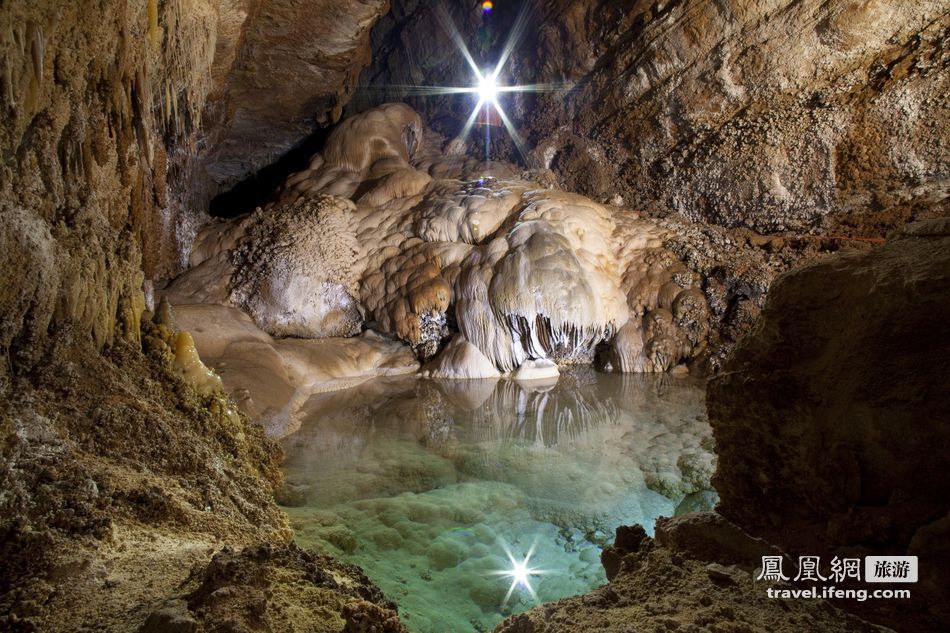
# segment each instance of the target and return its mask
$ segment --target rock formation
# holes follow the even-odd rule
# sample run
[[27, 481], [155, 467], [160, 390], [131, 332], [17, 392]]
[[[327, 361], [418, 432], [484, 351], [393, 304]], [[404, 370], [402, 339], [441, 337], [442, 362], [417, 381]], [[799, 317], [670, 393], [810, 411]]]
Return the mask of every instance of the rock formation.
[[[761, 537], [794, 555], [815, 546], [845, 553], [911, 553], [928, 562], [907, 607], [868, 603], [860, 616], [917, 630], [946, 630], [947, 498], [937, 482], [945, 480], [948, 239], [945, 220], [887, 233], [909, 220], [947, 215], [949, 13], [943, 0], [499, 1], [493, 28], [484, 28], [476, 4], [372, 0], [159, 0], [94, 2], [0, 1], [0, 570], [0, 628], [14, 630], [401, 630], [392, 607], [359, 571], [296, 549], [275, 501], [279, 453], [250, 415], [278, 434], [294, 429], [299, 405], [317, 391], [354, 385], [374, 376], [417, 372], [440, 378], [508, 377], [539, 385], [555, 376], [558, 364], [592, 361], [616, 372], [718, 370], [735, 342], [751, 330], [778, 275], [829, 250], [850, 251], [782, 278], [761, 322], [710, 388], [709, 404], [719, 443], [722, 514], [659, 527], [655, 544], [627, 530], [607, 562], [615, 582], [593, 594], [518, 617], [503, 626], [512, 631], [623, 627], [632, 616], [658, 626], [864, 630], [865, 625], [822, 604], [773, 606], [745, 582], [749, 561], [712, 562], [702, 557]], [[512, 96], [504, 105], [531, 148], [522, 158], [505, 134], [486, 144], [456, 138], [473, 105], [452, 95], [399, 102], [406, 86], [469, 85], [471, 70], [455, 51], [447, 16], [486, 66], [496, 60], [512, 24], [524, 26], [501, 79], [506, 84], [547, 84], [555, 91]], [[208, 199], [244, 178], [333, 124], [319, 151], [285, 180], [271, 203], [241, 218], [210, 220]], [[339, 119], [370, 56], [348, 118]]]
[[[286, 26], [347, 25], [319, 45], [332, 62], [315, 55], [277, 61], [283, 70], [294, 73], [300, 99], [294, 106], [300, 119], [290, 122], [276, 109], [272, 129], [286, 124], [293, 132], [276, 135], [238, 168], [228, 166], [227, 178], [241, 178], [296, 142], [308, 116], [331, 117], [366, 57], [368, 29], [386, 3], [302, 3], [250, 2], [176, 0], [129, 3], [108, 0], [98, 3], [6, 2], [0, 5], [0, 439], [0, 628], [7, 630], [137, 630], [143, 625], [190, 630], [207, 620], [179, 604], [199, 583], [205, 568], [217, 581], [221, 565], [208, 567], [213, 553], [227, 544], [237, 550], [263, 544], [285, 551], [290, 533], [272, 495], [280, 481], [278, 448], [220, 392], [218, 379], [197, 357], [190, 333], [140, 317], [151, 307], [150, 281], [177, 273], [214, 187], [203, 174], [219, 154], [196, 156], [219, 143], [239, 144], [249, 128], [219, 126], [221, 118], [249, 123], [235, 93], [252, 84], [270, 86], [265, 46], [252, 32]], [[314, 597], [337, 608], [294, 619], [303, 628], [371, 625], [393, 619], [377, 590], [356, 572], [295, 555], [275, 556], [266, 566], [279, 582], [282, 573], [313, 590], [288, 610], [304, 613], [303, 601]], [[331, 569], [345, 589], [321, 581], [320, 568]], [[228, 605], [215, 605], [214, 627], [227, 621]]]
[[[719, 463], [713, 480], [721, 500], [716, 513], [699, 513], [657, 522], [655, 543], [638, 526], [618, 529], [616, 542], [602, 556], [610, 584], [580, 598], [571, 598], [507, 620], [497, 631], [618, 631], [632, 618], [670, 628], [702, 624], [708, 619], [776, 630], [869, 630], [866, 624], [824, 607], [821, 617], [807, 609], [816, 603], [785, 602], [782, 618], [771, 619], [768, 605], [750, 609], [766, 590], [752, 581], [762, 555], [916, 555], [921, 565], [920, 582], [912, 586], [910, 601], [841, 601], [839, 606], [897, 630], [943, 631], [950, 621], [946, 607], [946, 537], [950, 504], [945, 490], [933, 482], [946, 480], [950, 465], [944, 450], [950, 385], [947, 372], [950, 257], [950, 225], [945, 219], [911, 223], [874, 252], [840, 255], [786, 274], [774, 284], [761, 320], [710, 384], [707, 399]], [[659, 607], [653, 600], [658, 594], [672, 597]], [[752, 623], [760, 616], [770, 618], [767, 625]], [[738, 606], [729, 602], [743, 594]]]
[[821, 601], [803, 600], [778, 603], [766, 596], [764, 584], [753, 582], [755, 565], [768, 546], [749, 537], [740, 528], [709, 513], [657, 521], [656, 539], [650, 539], [640, 527], [619, 528], [614, 545], [603, 552], [603, 559], [611, 582], [583, 596], [567, 598], [510, 618], [494, 629], [498, 633], [554, 633], [560, 631], [583, 633], [607, 633], [636, 630], [735, 630], [872, 632], [880, 629], [836, 609]]
[[[454, 95], [432, 97], [414, 86], [471, 86], [473, 73], [445, 26], [450, 20], [480, 67], [493, 67], [513, 32], [519, 36], [499, 80], [504, 85], [548, 85], [549, 92], [502, 95], [503, 105], [530, 149], [527, 162], [565, 190], [579, 192], [599, 202], [618, 203], [675, 226], [666, 245], [703, 277], [703, 290], [711, 310], [710, 368], [717, 369], [736, 340], [753, 325], [775, 276], [820, 252], [863, 243], [824, 239], [819, 236], [879, 238], [907, 220], [945, 215], [948, 192], [948, 104], [946, 35], [950, 21], [942, 2], [852, 1], [838, 3], [734, 0], [720, 4], [697, 0], [612, 2], [500, 2], [487, 22], [459, 5], [440, 13], [425, 3], [393, 1], [393, 10], [373, 30], [374, 49], [380, 51], [364, 72], [350, 110], [354, 113], [384, 101], [407, 100], [439, 132], [452, 137], [462, 129], [473, 103]], [[519, 156], [507, 133], [494, 134], [490, 152], [495, 156]], [[451, 55], [432, 56], [432, 50], [454, 51]], [[470, 141], [482, 151], [480, 134]]]
[[[513, 371], [529, 361], [592, 362], [597, 345], [609, 345], [605, 367], [619, 371], [663, 371], [700, 357], [707, 348], [709, 311], [698, 277], [662, 245], [667, 232], [631, 212], [602, 205], [580, 196], [549, 190], [528, 178], [489, 176], [478, 163], [444, 155], [425, 140], [420, 119], [407, 105], [389, 104], [346, 120], [331, 134], [323, 152], [312, 157], [310, 169], [290, 176], [277, 201], [250, 217], [212, 225], [199, 236], [192, 260], [195, 266], [168, 289], [177, 301], [228, 301], [247, 310], [260, 327], [273, 334], [314, 338], [357, 333], [362, 310], [375, 327], [408, 343], [424, 361], [441, 351], [452, 329], [458, 328], [451, 358], [480, 365], [479, 357], [457, 352], [459, 346], [472, 345], [501, 372]], [[440, 376], [486, 375], [487, 369], [472, 367], [447, 368], [442, 358]], [[228, 279], [229, 297], [209, 291], [215, 279]]]
[[[528, 143], [535, 166], [553, 169], [564, 188], [607, 202], [618, 196], [634, 208], [659, 205], [692, 221], [747, 227], [762, 233], [856, 226], [868, 231], [922, 211], [947, 198], [947, 93], [947, 51], [943, 44], [950, 22], [943, 1], [853, 0], [837, 3], [734, 0], [722, 3], [688, 0], [613, 3], [558, 0], [542, 3], [508, 2], [485, 27], [474, 13], [457, 7], [448, 12], [479, 65], [493, 67], [523, 11], [527, 21], [500, 79], [504, 85], [550, 85], [559, 89], [548, 93], [505, 96], [506, 109]], [[454, 50], [441, 14], [425, 3], [393, 2], [393, 12], [378, 24], [373, 36], [379, 54], [360, 78], [366, 92], [355, 99], [354, 106], [406, 98], [444, 133], [457, 134], [469, 112], [450, 99], [413, 96], [411, 85], [470, 85], [472, 72], [461, 54], [429, 60], [432, 48]], [[425, 65], [407, 62], [427, 58]]]
[[950, 622], [938, 587], [948, 587], [947, 571], [939, 562], [945, 549], [934, 540], [936, 534], [945, 533], [950, 502], [946, 488], [933, 483], [945, 480], [950, 470], [950, 457], [940, 448], [950, 442], [946, 403], [950, 401], [950, 327], [947, 320], [950, 293], [950, 223], [945, 219], [911, 224], [874, 252], [837, 257], [790, 272], [775, 283], [759, 324], [739, 346], [721, 374], [709, 383], [708, 407], [720, 458], [715, 485], [721, 496], [721, 514], [793, 552], [838, 550], [920, 555], [923, 584], [913, 592], [915, 603], [890, 622], [920, 618], [912, 630], [938, 629]]
[[6, 4], [0, 14], [0, 79], [3, 119], [0, 142], [4, 163], [0, 187], [0, 265], [2, 269], [0, 351], [27, 369], [40, 358], [52, 338], [72, 328], [101, 347], [112, 342], [119, 305], [139, 300], [143, 280], [166, 278], [179, 272], [211, 196], [277, 158], [316, 126], [336, 120], [362, 66], [368, 61], [369, 28], [387, 8], [387, 2], [263, 2], [259, 0], [150, 0], [133, 5], [109, 0], [91, 12], [78, 4], [19, 2]]
[[207, 145], [202, 154], [202, 170], [196, 177], [211, 180], [206, 186], [214, 193], [224, 191], [278, 158], [316, 130], [337, 122], [362, 69], [370, 60], [369, 36], [372, 26], [389, 8], [387, 0], [359, 0], [300, 2], [289, 0], [215, 0], [217, 19], [216, 46], [211, 74], [214, 84], [205, 113]]

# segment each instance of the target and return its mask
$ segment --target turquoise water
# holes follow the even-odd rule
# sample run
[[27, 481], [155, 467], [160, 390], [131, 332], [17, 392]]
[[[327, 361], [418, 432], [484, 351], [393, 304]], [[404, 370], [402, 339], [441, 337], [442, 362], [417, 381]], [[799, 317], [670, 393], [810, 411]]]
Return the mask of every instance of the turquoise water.
[[[357, 564], [400, 606], [401, 618], [410, 630], [423, 633], [489, 630], [505, 617], [543, 602], [582, 593], [606, 581], [598, 556], [619, 524], [642, 523], [651, 533], [656, 517], [711, 505], [712, 440], [704, 412], [702, 384], [687, 378], [606, 375], [579, 368], [562, 375], [556, 385], [523, 385], [509, 381], [432, 381], [413, 378], [380, 379], [351, 390], [313, 397], [307, 404], [302, 429], [283, 440], [286, 453], [284, 501], [300, 543]], [[526, 579], [505, 575], [529, 555]]]

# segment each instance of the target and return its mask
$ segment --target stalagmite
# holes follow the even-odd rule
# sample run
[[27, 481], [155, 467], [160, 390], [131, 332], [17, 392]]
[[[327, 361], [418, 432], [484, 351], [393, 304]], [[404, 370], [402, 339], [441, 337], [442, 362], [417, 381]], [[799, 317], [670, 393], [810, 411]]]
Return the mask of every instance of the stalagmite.
[[206, 396], [222, 390], [221, 379], [203, 363], [195, 347], [195, 343], [191, 334], [185, 331], [180, 331], [174, 336], [172, 349], [174, 356], [173, 366], [180, 372], [184, 380], [200, 393]]
[[500, 377], [500, 373], [493, 362], [488, 358], [475, 346], [459, 334], [455, 334], [450, 340], [435, 360], [422, 368], [422, 376], [439, 379], [479, 379]]

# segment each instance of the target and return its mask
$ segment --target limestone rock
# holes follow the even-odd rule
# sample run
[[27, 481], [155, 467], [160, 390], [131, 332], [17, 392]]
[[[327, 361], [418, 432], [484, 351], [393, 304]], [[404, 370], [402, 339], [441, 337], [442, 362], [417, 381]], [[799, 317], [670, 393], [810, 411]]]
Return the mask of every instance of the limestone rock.
[[427, 377], [445, 379], [481, 379], [501, 376], [495, 365], [474, 346], [458, 334], [451, 339], [433, 362], [423, 368], [423, 375]]
[[[949, 19], [942, 1], [854, 0], [843, 3], [735, 0], [722, 5], [699, 0], [676, 2], [627, 2], [556, 0], [534, 6], [500, 78], [507, 85], [550, 85], [555, 89], [541, 94], [505, 95], [503, 102], [517, 130], [532, 141], [531, 159], [536, 167], [551, 169], [564, 188], [604, 202], [618, 198], [637, 208], [656, 202], [690, 220], [751, 228], [764, 233], [837, 225], [853, 214], [859, 227], [873, 227], [875, 217], [899, 221], [947, 199], [948, 80], [945, 36]], [[416, 97], [405, 87], [419, 84], [421, 72], [413, 62], [454, 46], [436, 11], [428, 4], [395, 1], [392, 13], [379, 23], [372, 38], [378, 54], [359, 80], [368, 89], [353, 100], [354, 111], [385, 101], [406, 99], [449, 137], [458, 134], [469, 112], [447, 98]], [[448, 12], [465, 42], [479, 42], [474, 55], [485, 60], [498, 59], [509, 35], [503, 28], [484, 34], [476, 14], [458, 6]], [[435, 85], [470, 85], [472, 72], [460, 53], [426, 67], [423, 75]], [[495, 8], [501, 23], [517, 23], [518, 3]], [[503, 137], [492, 142], [493, 155], [517, 149]]]
[[747, 569], [753, 569], [761, 565], [761, 557], [765, 555], [781, 555], [781, 551], [763, 540], [752, 537], [736, 525], [715, 512], [688, 513], [677, 518], [661, 518], [657, 520], [656, 531], [656, 541], [664, 546], [698, 560], [727, 565], [737, 565]]
[[257, 213], [252, 218], [243, 241], [230, 255], [235, 269], [230, 281], [231, 300], [246, 310], [260, 327], [273, 335], [312, 338], [353, 335], [361, 330], [362, 315], [355, 297], [359, 272], [358, 255], [359, 250], [353, 226], [353, 205], [346, 199], [318, 196]]
[[360, 71], [370, 60], [369, 33], [376, 20], [389, 9], [387, 0], [297, 2], [292, 0], [230, 0], [220, 3], [219, 40], [212, 71], [214, 87], [208, 112], [207, 149], [200, 158], [213, 191], [224, 191], [281, 156], [320, 125], [326, 127], [338, 121]]
[[[211, 226], [199, 235], [192, 268], [173, 283], [169, 291], [184, 299], [199, 296], [218, 301], [214, 276], [230, 274], [219, 251], [232, 248], [231, 299], [271, 333], [313, 337], [351, 334], [347, 328], [334, 329], [326, 311], [335, 306], [346, 313], [341, 323], [356, 330], [360, 323], [355, 302], [342, 306], [325, 288], [342, 285], [365, 312], [369, 326], [407, 342], [423, 362], [434, 358], [455, 330], [502, 373], [529, 363], [564, 364], [591, 362], [599, 345], [610, 342], [633, 314], [636, 318], [621, 335], [613, 368], [623, 372], [666, 371], [705, 354], [709, 335], [708, 306], [695, 277], [663, 243], [665, 232], [650, 220], [629, 220], [626, 210], [614, 209], [575, 194], [548, 190], [530, 179], [489, 174], [469, 181], [444, 176], [451, 172], [463, 177], [464, 161], [429, 141], [418, 115], [405, 104], [386, 104], [345, 120], [332, 132], [323, 151], [313, 156], [309, 168], [288, 177], [275, 202], [249, 217]], [[317, 214], [314, 227], [300, 223], [306, 208]], [[347, 208], [334, 216], [330, 207]]]

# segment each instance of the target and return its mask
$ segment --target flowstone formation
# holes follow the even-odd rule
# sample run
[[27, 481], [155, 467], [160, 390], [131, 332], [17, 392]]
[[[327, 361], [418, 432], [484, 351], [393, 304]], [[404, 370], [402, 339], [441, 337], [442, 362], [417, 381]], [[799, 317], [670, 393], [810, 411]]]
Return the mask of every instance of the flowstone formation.
[[405, 104], [388, 104], [346, 120], [332, 132], [322, 153], [314, 155], [307, 170], [290, 176], [272, 203], [254, 214], [211, 225], [197, 237], [191, 268], [167, 290], [178, 302], [215, 302], [240, 306], [271, 334], [317, 338], [355, 334], [363, 324], [408, 343], [432, 374], [447, 378], [486, 377], [523, 368], [530, 376], [552, 372], [554, 365], [600, 362], [605, 369], [623, 372], [661, 372], [693, 362], [707, 352], [710, 312], [697, 275], [663, 245], [668, 231], [629, 210], [600, 204], [585, 197], [543, 187], [536, 174], [518, 174], [512, 165], [484, 163], [452, 152], [457, 143], [441, 144], [438, 138], [426, 136], [419, 116]]

